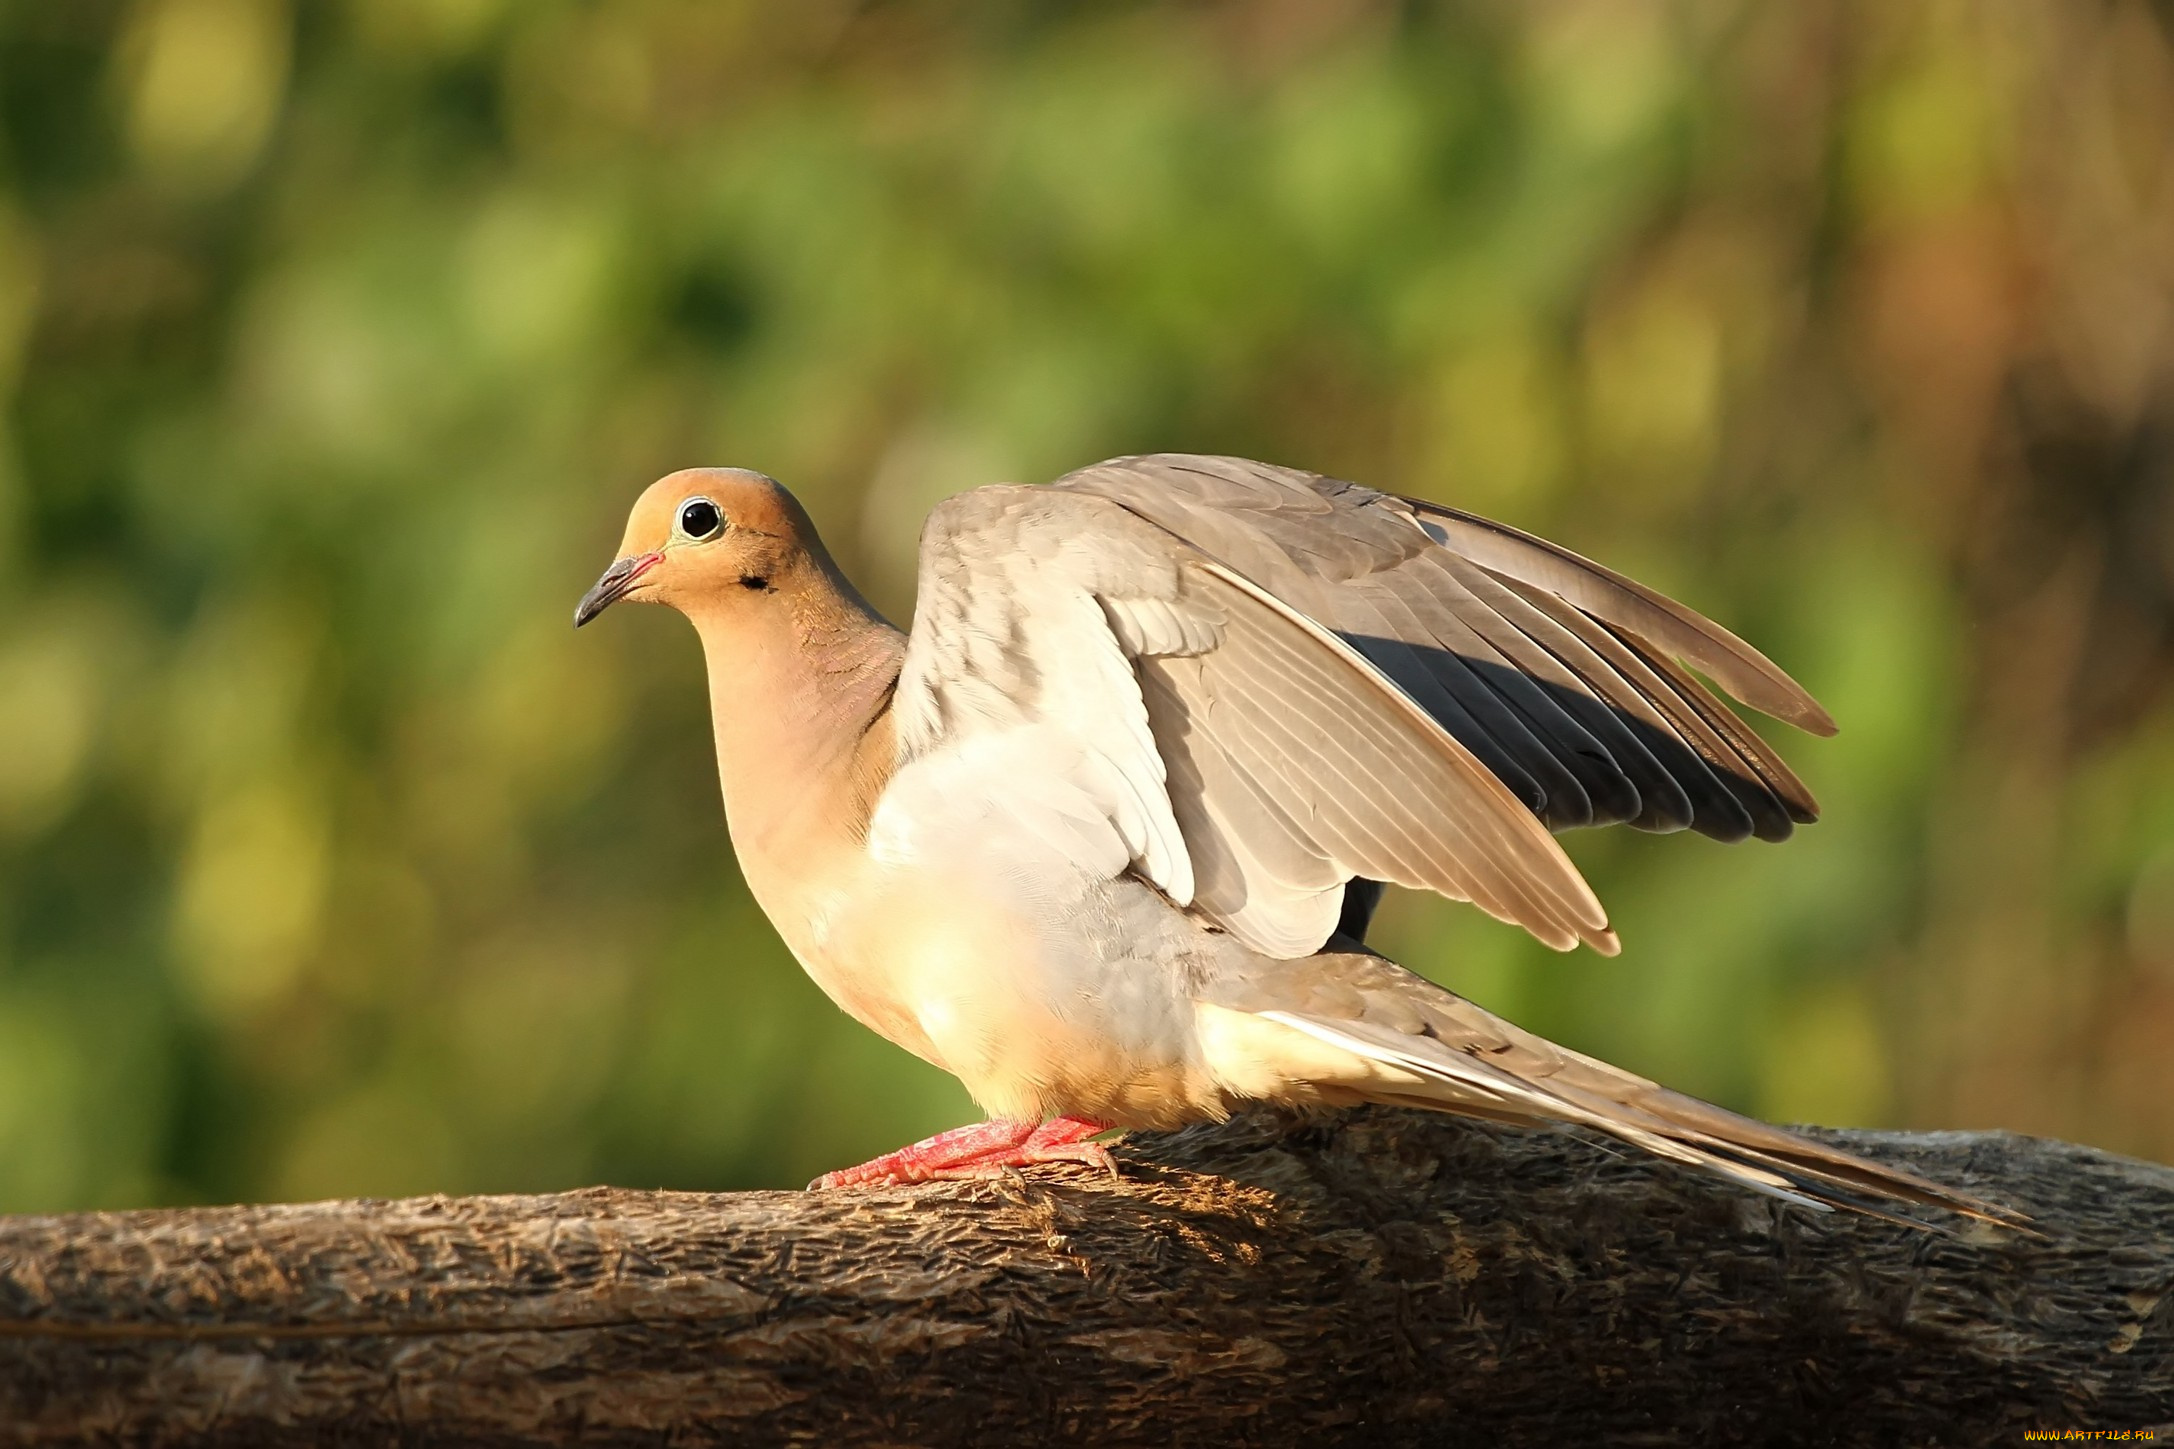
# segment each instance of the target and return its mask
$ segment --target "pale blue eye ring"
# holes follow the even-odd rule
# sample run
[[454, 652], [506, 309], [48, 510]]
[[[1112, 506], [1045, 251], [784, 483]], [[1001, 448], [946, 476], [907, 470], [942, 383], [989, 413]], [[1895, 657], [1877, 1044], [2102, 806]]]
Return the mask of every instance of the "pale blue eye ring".
[[690, 541], [702, 541], [714, 536], [722, 530], [724, 523], [722, 512], [712, 500], [704, 497], [694, 497], [683, 502], [679, 508], [676, 521], [679, 532]]

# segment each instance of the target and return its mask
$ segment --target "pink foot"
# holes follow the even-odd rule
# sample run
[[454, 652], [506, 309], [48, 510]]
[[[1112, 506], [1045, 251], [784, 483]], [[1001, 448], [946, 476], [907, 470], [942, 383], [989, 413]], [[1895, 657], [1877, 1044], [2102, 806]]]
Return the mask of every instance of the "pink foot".
[[859, 1165], [827, 1173], [810, 1184], [810, 1190], [988, 1177], [1012, 1167], [1054, 1162], [1079, 1162], [1116, 1174], [1116, 1166], [1105, 1145], [1087, 1140], [1110, 1125], [1065, 1116], [1041, 1123], [990, 1121], [953, 1129]]

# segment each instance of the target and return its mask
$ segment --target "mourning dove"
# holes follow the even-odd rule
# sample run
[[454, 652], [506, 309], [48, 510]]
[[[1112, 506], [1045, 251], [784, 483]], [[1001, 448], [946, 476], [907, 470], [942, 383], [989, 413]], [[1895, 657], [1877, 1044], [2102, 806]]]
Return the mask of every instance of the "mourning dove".
[[577, 627], [621, 598], [669, 604], [689, 618], [703, 643], [728, 830], [750, 889], [806, 972], [846, 1013], [962, 1081], [990, 1118], [818, 1180], [828, 1187], [981, 1175], [1034, 1161], [1110, 1162], [1096, 1133], [1220, 1120], [1245, 1104], [1415, 1106], [1511, 1124], [1585, 1127], [1809, 1207], [1898, 1199], [2004, 1221], [2009, 1213], [1930, 1182], [1689, 1098], [1528, 1033], [1367, 949], [1362, 940], [1384, 881], [1468, 901], [1559, 949], [1618, 950], [1605, 911], [1551, 832], [1607, 823], [1779, 841], [1817, 813], [1812, 797], [1776, 754], [1687, 672], [1693, 666], [1741, 702], [1820, 735], [1835, 727], [1808, 693], [1747, 643], [1681, 605], [1546, 541], [1461, 511], [1233, 457], [1163, 455], [1113, 459], [1041, 486], [982, 486], [939, 504], [921, 534], [918, 609], [910, 635], [883, 621], [839, 571], [795, 498], [770, 477], [738, 469], [681, 470], [650, 486], [634, 507], [618, 557], [578, 605]]

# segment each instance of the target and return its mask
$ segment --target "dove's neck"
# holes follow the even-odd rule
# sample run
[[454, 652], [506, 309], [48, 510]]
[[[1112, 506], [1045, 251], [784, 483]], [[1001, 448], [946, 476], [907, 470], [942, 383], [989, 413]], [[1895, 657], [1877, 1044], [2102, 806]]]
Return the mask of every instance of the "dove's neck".
[[803, 914], [804, 903], [861, 854], [870, 815], [894, 765], [889, 706], [905, 650], [905, 637], [873, 611], [827, 559], [802, 559], [793, 578], [779, 578], [774, 595], [721, 599], [713, 608], [688, 610], [704, 645], [720, 777], [730, 833], [746, 879], [760, 904], [790, 938], [789, 919]]

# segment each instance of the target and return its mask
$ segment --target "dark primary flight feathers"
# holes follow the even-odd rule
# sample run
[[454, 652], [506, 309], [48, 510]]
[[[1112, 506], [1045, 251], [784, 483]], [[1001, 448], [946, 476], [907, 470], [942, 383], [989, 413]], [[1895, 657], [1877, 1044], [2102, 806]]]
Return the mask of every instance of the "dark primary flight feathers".
[[[1810, 792], [1779, 757], [1688, 671], [1695, 666], [1739, 701], [1820, 735], [1835, 731], [1821, 706], [1764, 655], [1719, 625], [1631, 580], [1546, 541], [1460, 511], [1305, 472], [1229, 457], [1166, 454], [1115, 459], [1070, 473], [1050, 488], [1114, 501], [1349, 644], [1551, 830], [1625, 822], [1648, 831], [1696, 830], [1719, 840], [1782, 839], [1818, 813]], [[1398, 849], [1381, 828], [1411, 815], [1407, 836], [1451, 822], [1477, 826], [1492, 802], [1450, 779], [1430, 802], [1410, 759], [1386, 757], [1362, 724], [1369, 704], [1338, 693], [1351, 687], [1302, 644], [1267, 629], [1235, 634], [1208, 665], [1141, 657], [1141, 683], [1170, 772], [1172, 798], [1201, 879], [1196, 905], [1272, 953], [1315, 949], [1327, 921], [1359, 938], [1384, 878], [1472, 900], [1561, 948], [1581, 939], [1607, 952], [1615, 942], [1581, 882], [1532, 885], [1570, 868], [1538, 858], [1499, 823], [1488, 848], [1509, 858], [1490, 880], [1474, 877], [1475, 841]], [[1348, 766], [1330, 789], [1288, 775], [1288, 762], [1329, 754]], [[1244, 718], [1276, 718], [1283, 738], [1246, 738]], [[1244, 699], [1259, 708], [1212, 711], [1211, 702]], [[1317, 824], [1324, 810], [1349, 816]]]

